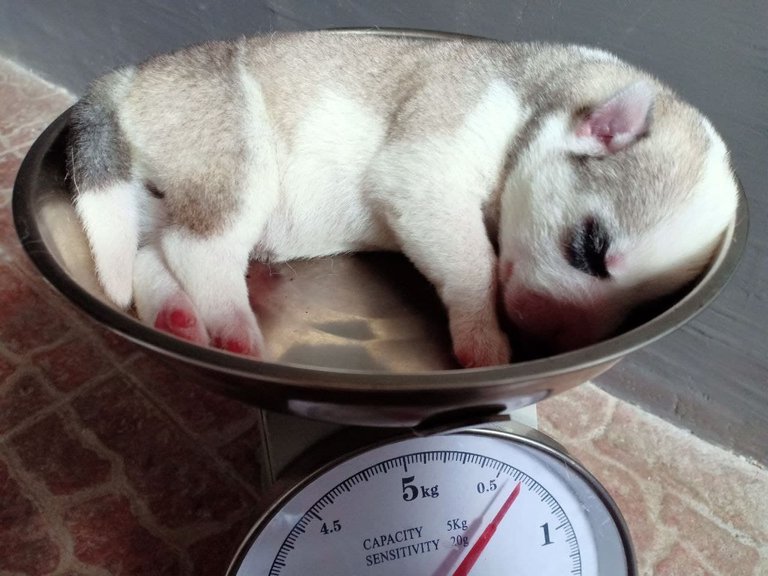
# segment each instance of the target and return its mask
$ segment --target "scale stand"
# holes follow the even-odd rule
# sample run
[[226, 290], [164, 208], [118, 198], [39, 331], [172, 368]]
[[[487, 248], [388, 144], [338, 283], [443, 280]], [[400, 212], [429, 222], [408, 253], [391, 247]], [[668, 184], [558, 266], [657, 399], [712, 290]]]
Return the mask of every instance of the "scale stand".
[[[261, 409], [262, 426], [264, 437], [264, 444], [260, 452], [260, 460], [263, 466], [262, 486], [270, 486], [276, 482], [288, 466], [303, 454], [330, 437], [345, 430], [360, 431], [358, 427], [352, 428], [338, 424], [304, 418]], [[532, 429], [536, 429], [539, 423], [535, 404], [510, 412], [509, 417], [513, 420]], [[382, 437], [394, 435], [397, 429], [378, 429]], [[367, 429], [369, 435], [377, 436], [371, 432], [375, 429]]]

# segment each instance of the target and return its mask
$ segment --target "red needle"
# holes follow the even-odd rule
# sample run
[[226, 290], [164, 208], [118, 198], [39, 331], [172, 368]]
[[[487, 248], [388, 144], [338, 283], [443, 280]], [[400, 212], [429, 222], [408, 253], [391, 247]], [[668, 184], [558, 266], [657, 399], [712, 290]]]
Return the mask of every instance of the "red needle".
[[458, 567], [450, 576], [467, 576], [472, 568], [479, 558], [511, 506], [519, 494], [521, 489], [521, 484], [519, 481], [516, 486], [492, 520], [485, 528], [475, 543], [469, 551]]

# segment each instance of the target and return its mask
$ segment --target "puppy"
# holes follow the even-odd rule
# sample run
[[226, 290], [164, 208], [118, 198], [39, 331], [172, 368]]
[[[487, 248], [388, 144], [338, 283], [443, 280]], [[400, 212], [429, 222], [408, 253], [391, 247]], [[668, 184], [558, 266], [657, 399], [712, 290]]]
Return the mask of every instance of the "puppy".
[[652, 77], [599, 50], [584, 47], [311, 32], [211, 43], [154, 58], [141, 65], [118, 70], [97, 81], [72, 110], [68, 161], [77, 212], [87, 234], [100, 281], [108, 297], [122, 309], [134, 304], [141, 320], [187, 340], [261, 358], [266, 352], [258, 321], [250, 309], [244, 276], [250, 259], [283, 261], [370, 250], [401, 250], [434, 285], [447, 311], [455, 356], [465, 368], [510, 362], [510, 345], [496, 314], [499, 300], [516, 332], [564, 351], [610, 336], [635, 306], [677, 290], [701, 273], [736, 209], [737, 189], [724, 143], [706, 119]]

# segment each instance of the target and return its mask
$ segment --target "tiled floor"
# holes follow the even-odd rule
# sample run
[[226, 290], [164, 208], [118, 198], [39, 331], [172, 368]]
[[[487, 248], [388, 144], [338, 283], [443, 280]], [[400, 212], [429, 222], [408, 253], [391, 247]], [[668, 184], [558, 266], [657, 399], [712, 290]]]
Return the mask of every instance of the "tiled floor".
[[[72, 97], [40, 81], [0, 59], [0, 450], [0, 576], [39, 575], [221, 575], [256, 511], [262, 474], [252, 457], [262, 441], [259, 411], [211, 394], [175, 374], [133, 346], [105, 332], [76, 311], [44, 283], [23, 255], [13, 230], [9, 206], [13, 179], [21, 159], [38, 132], [72, 101]], [[587, 384], [539, 405], [540, 427], [564, 444], [600, 478], [618, 502], [631, 528], [642, 575], [768, 575], [768, 472], [701, 441]]]

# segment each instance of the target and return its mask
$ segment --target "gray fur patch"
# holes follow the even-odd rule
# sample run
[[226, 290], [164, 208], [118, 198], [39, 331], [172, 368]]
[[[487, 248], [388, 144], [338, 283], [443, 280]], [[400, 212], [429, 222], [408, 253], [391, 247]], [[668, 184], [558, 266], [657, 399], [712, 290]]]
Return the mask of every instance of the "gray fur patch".
[[75, 190], [86, 189], [90, 190], [104, 188], [118, 181], [128, 180], [131, 175], [131, 157], [130, 148], [119, 126], [113, 95], [116, 85], [123, 77], [121, 73], [114, 73], [97, 81], [83, 98], [73, 107], [70, 119], [70, 138], [67, 151], [67, 169]]

